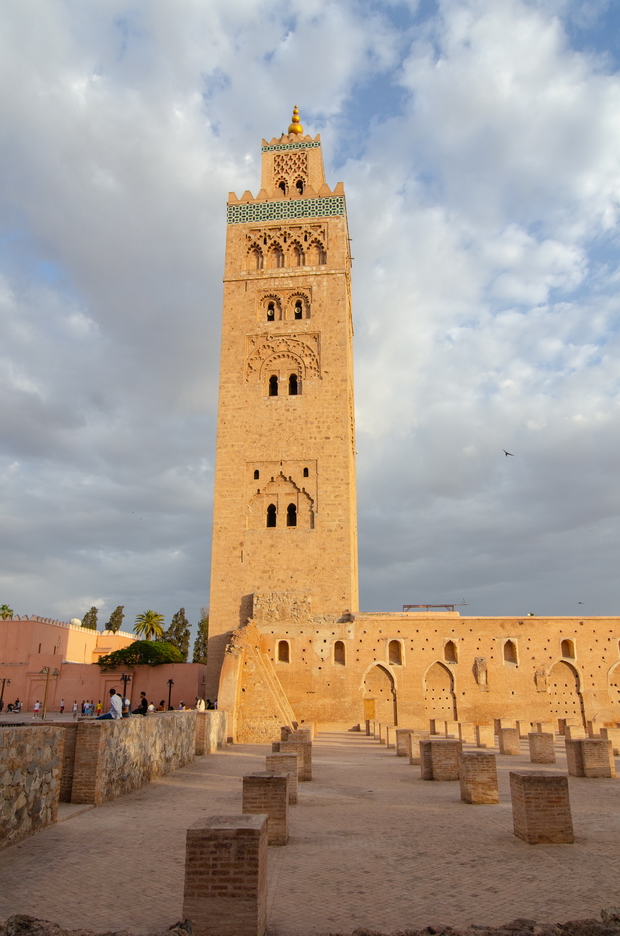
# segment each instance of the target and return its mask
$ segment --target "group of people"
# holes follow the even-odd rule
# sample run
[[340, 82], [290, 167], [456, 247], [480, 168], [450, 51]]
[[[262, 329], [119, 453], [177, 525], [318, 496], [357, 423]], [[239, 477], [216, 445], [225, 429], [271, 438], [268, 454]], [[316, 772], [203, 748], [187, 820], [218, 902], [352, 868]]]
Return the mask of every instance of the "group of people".
[[[7, 712], [14, 712], [18, 713], [21, 712], [22, 706], [22, 702], [17, 698], [14, 703], [7, 703]], [[0, 703], [0, 712], [2, 712], [4, 705], [3, 699]]]
[[[115, 688], [111, 688], [109, 692], [110, 698], [110, 707], [108, 712], [97, 716], [98, 720], [116, 720], [128, 717], [132, 714], [145, 716], [151, 712], [156, 712], [174, 711], [173, 706], [167, 706], [165, 700], [161, 700], [157, 708], [153, 703], [149, 703], [144, 690], [140, 694], [140, 701], [137, 708], [131, 711], [131, 704], [129, 699], [119, 694]], [[213, 702], [209, 699], [205, 700], [196, 697], [196, 710], [201, 711], [208, 709], [213, 710], [217, 708], [217, 699]], [[189, 710], [182, 700], [177, 707], [179, 711]], [[77, 711], [77, 703], [74, 703], [74, 716]]]

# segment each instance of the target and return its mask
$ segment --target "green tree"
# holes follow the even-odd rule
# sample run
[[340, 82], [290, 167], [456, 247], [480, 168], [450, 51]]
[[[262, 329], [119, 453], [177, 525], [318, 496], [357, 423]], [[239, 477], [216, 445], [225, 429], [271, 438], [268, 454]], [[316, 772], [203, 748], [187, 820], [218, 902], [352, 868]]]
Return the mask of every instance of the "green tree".
[[140, 665], [157, 666], [168, 663], [176, 663], [183, 662], [182, 655], [179, 649], [166, 641], [154, 641], [145, 640], [136, 641], [129, 646], [100, 657], [97, 662], [102, 671], [133, 668]]
[[82, 627], [94, 630], [98, 629], [97, 628], [97, 621], [98, 609], [93, 606], [84, 616], [82, 620]]
[[114, 633], [117, 633], [121, 628], [124, 616], [123, 612], [124, 606], [118, 606], [111, 615], [109, 622], [105, 625], [105, 629]]
[[135, 633], [141, 636], [147, 641], [153, 638], [158, 639], [162, 637], [164, 630], [163, 626], [164, 620], [164, 616], [152, 610], [148, 610], [142, 614], [137, 615], [134, 630]]
[[209, 622], [209, 612], [208, 608], [201, 608], [201, 619], [198, 625], [197, 634], [194, 644], [193, 651], [193, 663], [207, 663], [207, 650]]
[[8, 605], [4, 604], [0, 607], [0, 617], [4, 620], [14, 617], [14, 612]]
[[181, 652], [183, 656], [183, 662], [187, 661], [189, 651], [190, 633], [189, 623], [185, 615], [185, 609], [181, 608], [178, 612], [174, 614], [170, 628], [164, 632], [161, 639], [165, 640], [177, 647]]

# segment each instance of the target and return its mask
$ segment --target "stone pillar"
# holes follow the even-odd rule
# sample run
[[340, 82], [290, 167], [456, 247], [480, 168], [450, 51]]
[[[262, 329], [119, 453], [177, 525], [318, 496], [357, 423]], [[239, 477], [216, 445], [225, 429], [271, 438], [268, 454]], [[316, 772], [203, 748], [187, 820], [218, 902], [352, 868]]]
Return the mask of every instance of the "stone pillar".
[[420, 750], [421, 776], [422, 780], [459, 780], [459, 767], [458, 756], [462, 751], [462, 745], [460, 741], [449, 739], [420, 739], [419, 744]]
[[476, 727], [473, 723], [466, 723], [458, 722], [458, 734], [459, 740], [463, 743], [467, 743], [476, 744], [476, 739], [475, 735]]
[[458, 767], [462, 801], [471, 804], [499, 804], [498, 786], [495, 754], [476, 752], [461, 752], [458, 757]]
[[265, 771], [243, 776], [242, 810], [243, 814], [266, 814], [268, 818], [268, 845], [286, 845], [288, 841], [288, 773], [270, 773]]
[[519, 733], [519, 737], [522, 739], [527, 739], [528, 734], [533, 731], [533, 723], [531, 722], [520, 720], [516, 720], [516, 727]]
[[555, 723], [551, 721], [545, 722], [539, 722], [535, 723], [536, 731], [539, 733], [552, 733], [555, 737], [556, 731], [556, 727]]
[[529, 844], [555, 844], [574, 843], [574, 838], [568, 788], [568, 779], [566, 775], [539, 771], [510, 771], [510, 783], [513, 814], [514, 834]]
[[499, 748], [500, 754], [509, 755], [520, 755], [520, 742], [518, 728], [505, 728], [501, 727], [499, 731]]
[[289, 804], [297, 804], [298, 800], [298, 771], [299, 755], [296, 753], [273, 753], [266, 756], [266, 771], [270, 773], [287, 773], [289, 777], [288, 796], [288, 800]]
[[299, 728], [290, 733], [288, 738], [282, 740], [301, 741], [305, 741], [312, 742], [312, 728]]
[[291, 733], [291, 728], [288, 726], [282, 726], [280, 729], [280, 741], [287, 741]]
[[601, 737], [601, 730], [603, 726], [601, 722], [595, 720], [587, 721], [587, 735], [594, 738]]
[[586, 737], [586, 732], [582, 725], [577, 726], [571, 725], [566, 725], [564, 732], [565, 739], [571, 740], [578, 739], [582, 739]]
[[581, 742], [579, 739], [571, 740], [565, 738], [565, 746], [567, 762], [567, 771], [570, 776], [584, 776], [582, 751], [581, 746]]
[[584, 738], [580, 742], [584, 776], [591, 778], [616, 778], [616, 773], [611, 739]]
[[391, 725], [387, 725], [385, 731], [386, 749], [395, 749], [395, 726]]
[[457, 739], [459, 736], [459, 725], [458, 721], [444, 721], [444, 736], [449, 739]]
[[375, 740], [379, 740], [379, 723], [375, 719], [372, 723], [372, 735]]
[[492, 724], [475, 725], [475, 742], [477, 747], [486, 748], [490, 748], [495, 746], [495, 742], [494, 729]]
[[620, 728], [607, 727], [600, 729], [601, 738], [612, 741], [613, 754], [616, 756], [620, 756]]
[[396, 747], [396, 756], [403, 757], [410, 756], [410, 749], [411, 751], [410, 740], [413, 729], [395, 729]]
[[365, 732], [366, 736], [371, 736], [371, 723], [370, 719], [366, 719], [365, 722]]
[[387, 726], [383, 723], [379, 723], [379, 740], [380, 744], [386, 744], [386, 728]]
[[312, 781], [312, 742], [306, 741], [287, 741], [278, 743], [278, 751], [274, 751], [272, 746], [272, 753], [297, 753], [299, 756], [299, 768], [298, 779], [301, 781]]
[[418, 765], [421, 763], [420, 754], [420, 741], [429, 738], [429, 733], [420, 731], [412, 731], [407, 742], [408, 747], [409, 761], [410, 765]]
[[532, 732], [528, 734], [530, 758], [531, 763], [543, 764], [556, 762], [556, 758], [554, 746], [555, 738], [552, 733], [540, 732]]
[[243, 815], [239, 816], [214, 816], [199, 820], [190, 827], [187, 832], [183, 919], [190, 920], [194, 936], [264, 936], [266, 923], [267, 871], [267, 817], [263, 815]]

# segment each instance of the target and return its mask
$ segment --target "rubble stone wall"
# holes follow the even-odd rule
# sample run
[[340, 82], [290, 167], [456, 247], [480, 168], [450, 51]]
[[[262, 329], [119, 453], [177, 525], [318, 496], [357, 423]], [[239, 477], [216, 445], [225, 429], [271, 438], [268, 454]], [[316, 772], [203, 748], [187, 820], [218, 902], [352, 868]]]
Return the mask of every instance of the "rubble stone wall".
[[63, 753], [63, 731], [57, 728], [38, 726], [0, 728], [0, 848], [10, 845], [56, 821], [60, 786], [60, 776]]

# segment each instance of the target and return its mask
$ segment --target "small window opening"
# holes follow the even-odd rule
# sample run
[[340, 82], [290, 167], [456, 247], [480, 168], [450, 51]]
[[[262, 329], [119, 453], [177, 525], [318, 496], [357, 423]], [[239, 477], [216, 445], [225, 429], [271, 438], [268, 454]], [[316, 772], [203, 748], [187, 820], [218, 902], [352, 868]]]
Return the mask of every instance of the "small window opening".
[[516, 647], [513, 641], [509, 640], [504, 644], [503, 653], [504, 661], [510, 663], [517, 664], [517, 652]]
[[400, 641], [394, 640], [390, 640], [388, 647], [388, 658], [391, 665], [402, 665], [402, 649]]
[[275, 319], [275, 307], [273, 302], [268, 303], [267, 316], [267, 320], [270, 321], [274, 321]]
[[444, 651], [444, 658], [447, 662], [458, 663], [457, 650], [456, 646], [454, 642], [450, 640], [445, 644]]
[[334, 647], [334, 664], [345, 665], [345, 646], [344, 642], [339, 640], [335, 642]]
[[306, 466], [303, 470], [303, 477], [309, 477], [309, 470]]
[[301, 301], [298, 300], [295, 305], [295, 319], [302, 319], [303, 314], [302, 305]]
[[296, 374], [291, 374], [289, 377], [289, 395], [298, 395], [298, 378]]
[[254, 479], [259, 479], [260, 477], [260, 473], [258, 469], [257, 468], [254, 472]]
[[278, 379], [277, 375], [272, 375], [269, 379], [269, 396], [278, 396]]
[[288, 505], [287, 512], [287, 526], [291, 527], [295, 527], [297, 524], [297, 509], [296, 505], [292, 503]]
[[41, 653], [41, 645], [42, 647], [41, 643], [39, 643], [38, 648], [38, 652]]
[[573, 641], [566, 639], [561, 642], [561, 653], [563, 657], [571, 659], [575, 657], [574, 646]]
[[325, 265], [326, 263], [327, 258], [326, 257], [326, 253], [323, 249], [319, 248], [318, 253], [318, 264], [321, 265]]
[[278, 643], [278, 662], [286, 663], [290, 663], [290, 650], [288, 641], [280, 640]]
[[295, 186], [299, 194], [303, 194], [304, 186], [303, 182], [301, 179], [296, 182]]
[[283, 192], [281, 193], [286, 194], [286, 185], [285, 181], [280, 181], [278, 185], [278, 188]]
[[269, 504], [267, 510], [267, 527], [276, 527], [276, 506], [273, 504]]

